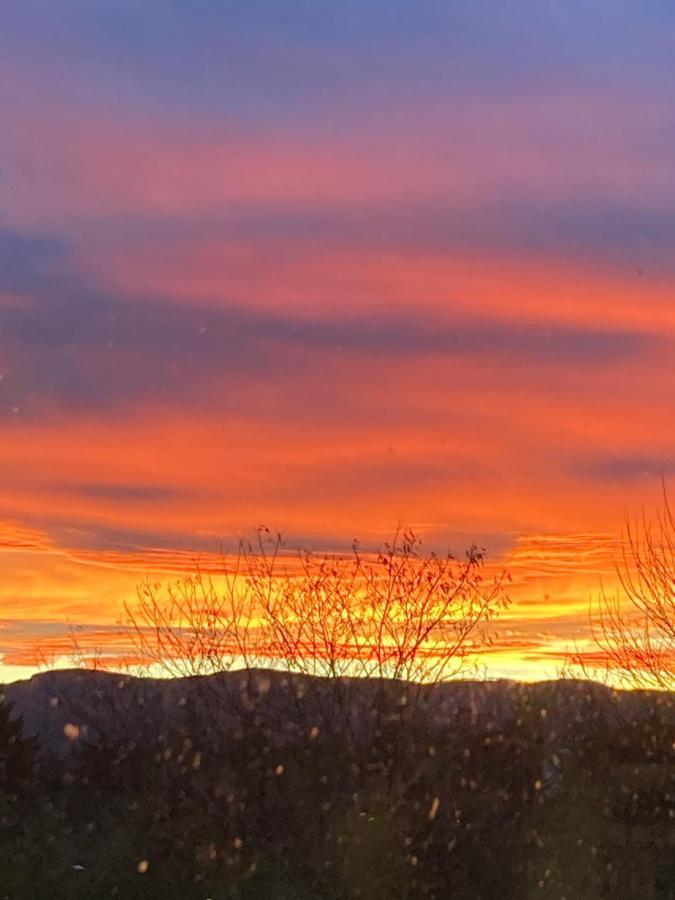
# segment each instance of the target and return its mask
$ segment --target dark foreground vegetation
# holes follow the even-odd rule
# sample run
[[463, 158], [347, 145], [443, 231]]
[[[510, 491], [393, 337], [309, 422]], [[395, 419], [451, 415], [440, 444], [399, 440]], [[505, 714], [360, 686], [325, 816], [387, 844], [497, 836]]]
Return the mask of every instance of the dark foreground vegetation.
[[673, 761], [675, 710], [671, 693], [619, 692], [581, 680], [536, 684], [456, 682], [425, 687], [385, 681], [309, 678], [259, 670], [208, 677], [158, 681], [94, 672], [53, 672], [7, 687], [0, 714], [0, 898], [36, 898], [366, 898], [670, 898], [675, 896], [675, 781]]

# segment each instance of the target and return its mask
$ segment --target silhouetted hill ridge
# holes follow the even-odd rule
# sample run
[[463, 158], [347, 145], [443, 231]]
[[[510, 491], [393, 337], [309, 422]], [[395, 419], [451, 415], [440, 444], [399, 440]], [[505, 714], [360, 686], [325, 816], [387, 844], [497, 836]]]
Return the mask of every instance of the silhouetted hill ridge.
[[559, 745], [605, 727], [657, 717], [675, 723], [675, 705], [672, 694], [649, 691], [620, 691], [592, 681], [566, 679], [528, 683], [506, 680], [486, 681], [464, 680], [422, 686], [403, 682], [355, 679], [331, 680], [266, 669], [244, 670], [172, 679], [142, 678], [120, 673], [75, 669], [44, 672], [4, 687], [4, 696], [14, 703], [14, 713], [23, 717], [25, 734], [38, 735], [44, 748], [62, 753], [77, 740], [95, 741], [99, 739], [142, 742], [167, 732], [204, 733], [213, 728], [226, 737], [244, 716], [254, 723], [273, 727], [278, 740], [313, 721], [328, 725], [338, 734], [349, 719], [350, 727], [368, 731], [376, 706], [404, 719], [421, 714], [430, 728], [441, 732], [454, 724], [468, 729], [473, 721], [490, 722], [497, 729], [526, 715], [532, 730], [541, 730], [543, 740], [555, 740]]

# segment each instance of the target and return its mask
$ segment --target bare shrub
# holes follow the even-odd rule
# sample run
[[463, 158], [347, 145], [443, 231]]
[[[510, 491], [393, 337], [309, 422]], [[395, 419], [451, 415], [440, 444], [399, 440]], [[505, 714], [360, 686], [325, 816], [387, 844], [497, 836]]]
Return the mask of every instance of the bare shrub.
[[221, 579], [198, 571], [165, 588], [149, 581], [140, 586], [136, 605], [126, 607], [127, 624], [137, 657], [148, 668], [158, 668], [170, 675], [197, 675], [265, 665], [306, 675], [339, 678], [362, 676], [414, 681], [438, 681], [460, 672], [490, 640], [487, 625], [508, 603], [504, 592], [505, 574], [485, 577], [483, 552], [474, 546], [463, 559], [422, 552], [420, 539], [412, 532], [400, 531], [377, 554], [364, 554], [355, 541], [350, 555], [302, 553], [287, 555], [280, 537], [261, 527], [254, 542], [243, 542], [233, 559], [224, 558]]
[[653, 521], [645, 515], [635, 523], [627, 519], [621, 543], [621, 553], [617, 567], [620, 584], [619, 592], [611, 595], [603, 589], [592, 611], [592, 634], [608, 672], [632, 687], [672, 690], [675, 685], [675, 520], [664, 487], [663, 507]]

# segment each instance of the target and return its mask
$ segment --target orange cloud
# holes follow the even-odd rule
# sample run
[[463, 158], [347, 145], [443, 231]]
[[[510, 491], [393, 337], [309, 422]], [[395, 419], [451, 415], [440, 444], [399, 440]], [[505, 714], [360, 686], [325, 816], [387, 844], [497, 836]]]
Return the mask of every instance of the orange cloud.
[[[50, 102], [32, 100], [2, 127], [0, 195], [9, 236], [0, 292], [0, 417], [1, 615], [28, 625], [4, 644], [5, 664], [29, 665], [31, 640], [61, 655], [64, 637], [38, 634], [40, 622], [85, 622], [112, 652], [127, 653], [108, 630], [144, 575], [165, 579], [190, 570], [199, 554], [207, 568], [219, 565], [218, 550], [265, 521], [301, 543], [343, 547], [354, 535], [377, 541], [400, 521], [424, 523], [430, 545], [483, 541], [513, 574], [513, 604], [486, 659], [494, 672], [536, 673], [562, 656], [567, 642], [587, 639], [586, 608], [601, 573], [611, 579], [611, 544], [625, 509], [653, 503], [661, 469], [671, 465], [675, 272], [671, 268], [672, 159], [641, 136], [646, 128], [659, 128], [670, 108], [657, 98], [645, 105], [598, 93], [477, 99], [372, 110], [356, 102], [330, 123], [255, 125], [174, 114], [101, 113], [73, 100], [72, 84], [48, 81]], [[23, 80], [5, 61], [0, 72], [0, 97], [20, 89]], [[572, 139], [588, 120], [595, 124], [592, 142]]]

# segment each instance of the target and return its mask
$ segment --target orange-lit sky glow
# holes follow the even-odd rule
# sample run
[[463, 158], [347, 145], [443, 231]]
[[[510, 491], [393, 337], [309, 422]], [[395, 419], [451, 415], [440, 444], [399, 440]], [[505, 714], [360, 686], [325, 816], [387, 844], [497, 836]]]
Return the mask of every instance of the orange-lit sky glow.
[[490, 674], [532, 678], [556, 675], [568, 647], [585, 647], [589, 598], [612, 579], [614, 545], [625, 514], [654, 509], [675, 465], [675, 13], [666, 3], [443, 3], [433, 0], [314, 3], [195, 0], [191, 3], [4, 0], [0, 52], [0, 679], [20, 678], [43, 661], [67, 662], [69, 626], [111, 655], [119, 649], [115, 623], [140, 579], [175, 577], [265, 522], [285, 535], [288, 545], [343, 550], [354, 536], [375, 547], [403, 521], [422, 533], [427, 546], [460, 552], [475, 541], [512, 574], [511, 607], [484, 662]]

